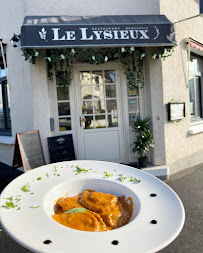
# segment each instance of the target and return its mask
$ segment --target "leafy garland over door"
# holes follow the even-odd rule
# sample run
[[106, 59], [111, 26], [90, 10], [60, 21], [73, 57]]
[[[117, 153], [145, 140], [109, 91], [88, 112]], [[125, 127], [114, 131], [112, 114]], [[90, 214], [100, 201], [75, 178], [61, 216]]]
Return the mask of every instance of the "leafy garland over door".
[[[130, 88], [142, 88], [144, 85], [144, 79], [142, 69], [143, 66], [142, 61], [145, 56], [144, 48], [127, 47], [118, 48], [120, 47], [113, 47], [109, 48], [81, 48], [69, 49], [71, 48], [53, 49], [40, 50], [30, 49], [24, 49], [23, 54], [25, 60], [33, 64], [36, 62], [36, 58], [45, 59], [47, 63], [47, 73], [49, 80], [53, 80], [54, 71], [60, 86], [70, 85], [73, 77], [72, 72], [72, 64], [81, 62], [85, 63], [94, 64], [101, 64], [110, 61], [120, 60], [124, 66], [127, 83]], [[164, 59], [172, 54], [172, 50], [170, 47], [164, 48], [163, 47], [156, 50], [158, 51], [152, 55], [153, 60], [154, 59], [160, 58]]]

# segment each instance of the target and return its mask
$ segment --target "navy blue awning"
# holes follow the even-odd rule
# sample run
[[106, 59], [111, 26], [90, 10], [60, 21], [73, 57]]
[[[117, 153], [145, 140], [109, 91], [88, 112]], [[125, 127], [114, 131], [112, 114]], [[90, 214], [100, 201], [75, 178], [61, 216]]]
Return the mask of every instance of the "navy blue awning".
[[95, 47], [128, 46], [172, 46], [176, 43], [175, 38], [174, 25], [163, 15], [119, 15], [115, 16], [29, 16], [25, 17], [21, 30], [21, 48], [49, 48], [72, 47]]

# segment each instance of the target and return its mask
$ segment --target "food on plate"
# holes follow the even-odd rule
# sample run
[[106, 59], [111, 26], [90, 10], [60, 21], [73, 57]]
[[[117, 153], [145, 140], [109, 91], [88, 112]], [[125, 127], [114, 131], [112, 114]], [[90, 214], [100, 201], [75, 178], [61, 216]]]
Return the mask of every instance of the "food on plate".
[[85, 190], [76, 196], [72, 196], [62, 197], [57, 200], [55, 206], [55, 213], [52, 217], [53, 219], [63, 225], [74, 229], [88, 231], [92, 231], [96, 232], [101, 231], [106, 231], [118, 228], [125, 225], [129, 222], [132, 215], [133, 209], [133, 202], [131, 197], [125, 198], [125, 196], [117, 197], [114, 195], [107, 193], [97, 192], [93, 190]]

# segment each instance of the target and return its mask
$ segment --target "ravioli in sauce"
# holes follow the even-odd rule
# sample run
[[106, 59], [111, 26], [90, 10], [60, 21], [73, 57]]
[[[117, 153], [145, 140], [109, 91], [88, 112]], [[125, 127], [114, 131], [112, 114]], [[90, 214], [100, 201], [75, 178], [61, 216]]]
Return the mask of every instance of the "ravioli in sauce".
[[[54, 220], [65, 226], [78, 230], [98, 232], [99, 231], [106, 231], [118, 228], [128, 223], [132, 215], [133, 209], [133, 202], [131, 196], [125, 201], [125, 196], [117, 197], [114, 195], [107, 193], [97, 192], [93, 190], [85, 190], [76, 196], [70, 197], [69, 196], [60, 198], [57, 201], [55, 207], [55, 213], [52, 217]], [[77, 212], [71, 212], [72, 209], [77, 209]]]

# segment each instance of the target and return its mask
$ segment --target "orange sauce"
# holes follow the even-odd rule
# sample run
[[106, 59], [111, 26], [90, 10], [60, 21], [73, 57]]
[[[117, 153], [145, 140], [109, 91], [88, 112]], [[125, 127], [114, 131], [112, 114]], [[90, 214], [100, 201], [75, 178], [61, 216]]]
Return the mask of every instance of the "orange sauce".
[[[102, 231], [106, 231], [118, 228], [128, 223], [132, 215], [133, 209], [133, 202], [131, 196], [125, 201], [125, 196], [117, 197], [108, 193], [97, 192], [93, 190], [85, 190], [76, 196], [72, 197], [63, 197], [58, 199], [55, 206], [55, 213], [52, 217], [54, 220], [65, 226], [75, 229], [86, 231], [95, 231], [93, 232]], [[86, 210], [82, 212], [70, 213], [64, 213], [74, 208], [85, 208]]]

